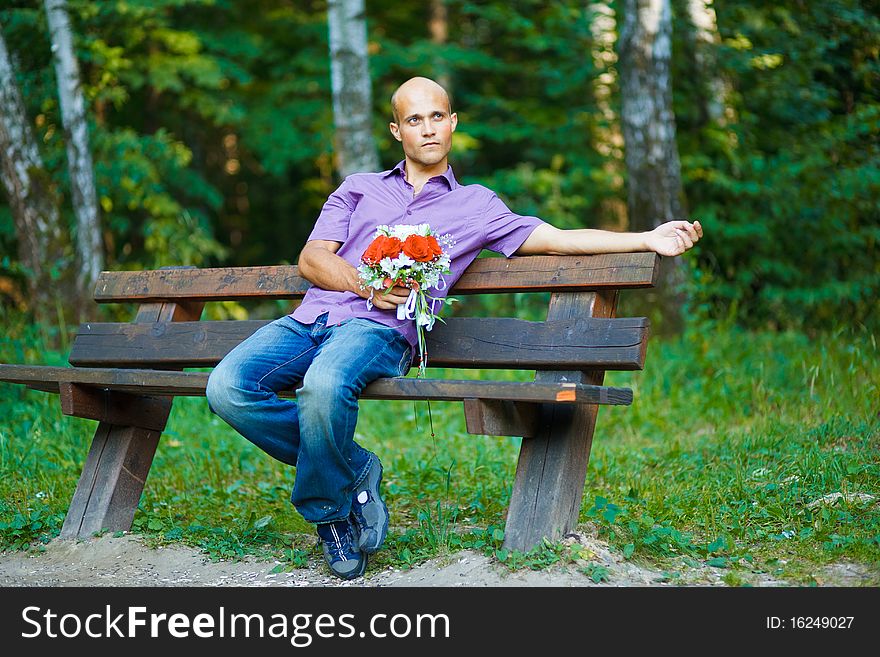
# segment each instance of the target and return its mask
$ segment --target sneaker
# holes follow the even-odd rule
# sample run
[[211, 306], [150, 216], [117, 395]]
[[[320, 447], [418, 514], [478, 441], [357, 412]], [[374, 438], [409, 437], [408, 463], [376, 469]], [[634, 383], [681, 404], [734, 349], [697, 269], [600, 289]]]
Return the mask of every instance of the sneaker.
[[324, 558], [332, 573], [339, 578], [346, 580], [354, 579], [363, 575], [367, 564], [367, 555], [357, 548], [357, 529], [345, 520], [331, 523], [319, 524], [316, 530], [321, 540]]
[[386, 538], [389, 522], [389, 515], [387, 507], [380, 494], [380, 487], [383, 469], [380, 461], [375, 454], [371, 454], [371, 465], [368, 473], [364, 480], [355, 491], [352, 499], [351, 522], [357, 527], [359, 534], [359, 540], [358, 545], [363, 552], [371, 554], [379, 550]]

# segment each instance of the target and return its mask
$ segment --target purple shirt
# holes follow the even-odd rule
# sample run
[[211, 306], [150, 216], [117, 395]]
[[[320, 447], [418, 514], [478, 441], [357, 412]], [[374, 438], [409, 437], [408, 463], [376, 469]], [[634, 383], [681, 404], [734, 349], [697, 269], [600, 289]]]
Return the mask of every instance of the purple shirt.
[[[379, 173], [359, 173], [351, 175], [330, 195], [308, 239], [342, 242], [337, 254], [357, 268], [364, 252], [375, 236], [377, 226], [428, 223], [437, 235], [451, 234], [456, 243], [451, 251], [450, 274], [443, 276], [446, 286], [441, 292], [431, 287], [430, 295], [442, 298], [484, 248], [510, 257], [543, 221], [537, 217], [516, 215], [489, 189], [480, 185], [459, 185], [449, 166], [444, 174], [428, 179], [418, 196], [413, 196], [413, 188], [405, 179], [404, 160], [391, 170]], [[367, 309], [366, 300], [352, 292], [332, 291], [313, 286], [305, 294], [302, 304], [289, 315], [301, 322], [311, 323], [324, 312], [328, 312], [327, 325], [336, 324], [353, 317], [366, 318], [399, 330], [417, 353], [417, 334], [414, 320], [399, 321], [394, 310]]]

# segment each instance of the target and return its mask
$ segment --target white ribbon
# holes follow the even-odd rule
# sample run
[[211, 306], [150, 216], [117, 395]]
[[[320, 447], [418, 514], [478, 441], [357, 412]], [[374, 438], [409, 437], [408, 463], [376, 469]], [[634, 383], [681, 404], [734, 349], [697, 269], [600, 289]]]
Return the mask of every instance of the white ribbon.
[[409, 295], [405, 304], [399, 304], [397, 307], [397, 320], [411, 320], [415, 318], [415, 314], [417, 298], [417, 292], [415, 289], [411, 289]]

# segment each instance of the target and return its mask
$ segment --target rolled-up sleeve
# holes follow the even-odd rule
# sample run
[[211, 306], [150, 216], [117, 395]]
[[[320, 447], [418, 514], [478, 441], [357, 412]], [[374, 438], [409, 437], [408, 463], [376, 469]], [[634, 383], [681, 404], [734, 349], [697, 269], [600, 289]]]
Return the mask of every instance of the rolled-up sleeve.
[[519, 215], [511, 211], [501, 199], [494, 192], [490, 198], [483, 216], [484, 239], [483, 248], [498, 252], [508, 257], [512, 256], [526, 240], [535, 228], [545, 222], [537, 217]]
[[343, 243], [347, 240], [349, 233], [350, 220], [356, 204], [348, 177], [327, 199], [310, 235], [307, 240], [325, 240]]

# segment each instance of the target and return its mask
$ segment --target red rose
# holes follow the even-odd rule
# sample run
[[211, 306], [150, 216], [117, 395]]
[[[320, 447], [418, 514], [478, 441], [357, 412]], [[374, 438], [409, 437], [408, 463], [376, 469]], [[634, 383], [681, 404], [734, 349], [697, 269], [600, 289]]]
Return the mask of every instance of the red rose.
[[435, 257], [439, 257], [442, 253], [442, 249], [434, 236], [428, 236], [427, 240], [432, 251]]
[[437, 243], [436, 239], [431, 236], [427, 237], [419, 235], [410, 235], [403, 244], [403, 253], [413, 259], [419, 262], [429, 262], [433, 260], [443, 252]]
[[398, 238], [381, 235], [374, 239], [367, 248], [362, 256], [362, 261], [368, 264], [376, 264], [385, 257], [394, 258], [400, 254], [403, 245]]

